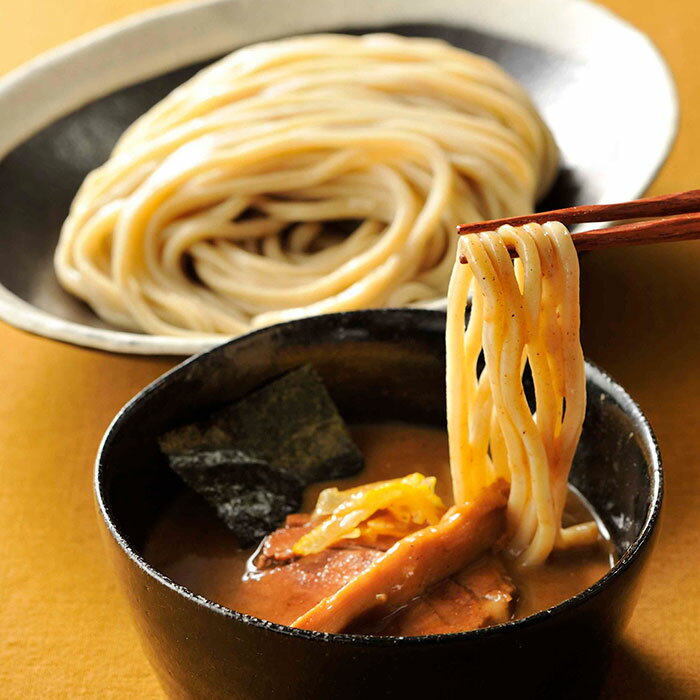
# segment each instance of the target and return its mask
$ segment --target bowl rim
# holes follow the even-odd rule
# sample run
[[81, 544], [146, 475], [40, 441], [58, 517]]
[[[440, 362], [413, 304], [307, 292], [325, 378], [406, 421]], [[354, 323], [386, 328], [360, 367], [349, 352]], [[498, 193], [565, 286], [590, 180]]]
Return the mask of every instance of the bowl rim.
[[[231, 34], [254, 3], [262, 0], [183, 0], [133, 14], [94, 30], [37, 56], [0, 77], [0, 159], [44, 127], [92, 100], [163, 73], [225, 53], [241, 43]], [[559, 0], [542, 0], [525, 8], [520, 0], [435, 0], [427, 5], [419, 0], [405, 0], [401, 3], [375, 3], [365, 0], [366, 19], [359, 23], [356, 4], [331, 3], [318, 5], [317, 0], [298, 0], [294, 3], [279, 3], [279, 22], [290, 26], [289, 34], [329, 30], [322, 27], [371, 26], [376, 19], [396, 23], [427, 22], [448, 23], [458, 16], [465, 26], [532, 44], [543, 44], [578, 57], [590, 41], [609, 34], [612, 28], [637, 44], [645, 60], [645, 84], [653, 83], [658, 90], [655, 105], [664, 109], [645, 168], [605, 193], [604, 201], [622, 201], [640, 196], [664, 163], [675, 140], [679, 121], [679, 102], [674, 79], [668, 64], [649, 36], [617, 14], [591, 0], [564, 3]], [[167, 336], [83, 324], [33, 305], [0, 283], [0, 319], [20, 329], [56, 340], [107, 351], [149, 355], [185, 355], [213, 348], [227, 338]], [[428, 308], [444, 308], [444, 297]], [[192, 27], [207, 27], [206, 31], [191, 32]], [[111, 59], [116, 54], [123, 56], [121, 62]], [[570, 31], [562, 33], [561, 26], [568, 26]], [[178, 45], [178, 52], [172, 52], [172, 45]]]
[[175, 582], [150, 564], [132, 547], [114, 523], [102, 486], [103, 458], [122, 423], [136, 407], [147, 401], [163, 387], [178, 377], [186, 374], [190, 366], [252, 337], [269, 333], [283, 327], [302, 326], [317, 323], [322, 319], [324, 323], [349, 322], [362, 325], [366, 319], [376, 320], [390, 327], [392, 322], [407, 317], [418, 327], [429, 329], [428, 323], [446, 315], [442, 312], [417, 309], [374, 309], [309, 317], [267, 327], [234, 339], [185, 360], [149, 384], [122, 407], [110, 424], [101, 441], [95, 462], [94, 479], [94, 493], [99, 514], [109, 533], [126, 556], [144, 573], [185, 599], [225, 618], [275, 633], [304, 640], [381, 647], [418, 644], [442, 644], [514, 633], [575, 608], [596, 596], [633, 563], [650, 540], [659, 519], [664, 490], [662, 460], [657, 440], [647, 418], [626, 390], [604, 371], [586, 359], [586, 377], [613, 399], [632, 420], [649, 456], [647, 467], [651, 475], [651, 500], [643, 526], [635, 539], [605, 575], [588, 588], [556, 605], [526, 617], [489, 627], [455, 633], [417, 636], [387, 637], [358, 634], [335, 634], [294, 628], [238, 612], [204, 597]]

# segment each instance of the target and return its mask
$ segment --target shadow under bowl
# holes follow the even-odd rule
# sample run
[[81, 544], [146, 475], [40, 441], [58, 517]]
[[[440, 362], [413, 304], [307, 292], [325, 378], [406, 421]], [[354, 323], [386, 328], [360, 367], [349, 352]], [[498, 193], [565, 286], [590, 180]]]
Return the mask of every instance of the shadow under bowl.
[[241, 614], [198, 596], [155, 570], [141, 556], [151, 526], [182, 487], [160, 453], [155, 439], [166, 430], [237, 398], [288, 370], [309, 361], [320, 373], [346, 422], [406, 421], [437, 426], [445, 426], [445, 314], [430, 311], [389, 309], [313, 317], [260, 330], [188, 360], [144, 389], [120, 412], [106, 434], [97, 459], [95, 485], [98, 507], [121, 584], [127, 595], [148, 656], [168, 694], [175, 698], [304, 700], [374, 698], [442, 698], [467, 691], [472, 697], [589, 698], [597, 694], [610, 654], [636, 602], [642, 571], [652, 547], [662, 499], [662, 472], [659, 451], [650, 427], [637, 405], [617, 383], [590, 363], [586, 367], [588, 402], [583, 432], [570, 478], [595, 509], [610, 533], [619, 561], [605, 577], [580, 594], [542, 613], [494, 627], [456, 634], [398, 638], [327, 634], [293, 629]]

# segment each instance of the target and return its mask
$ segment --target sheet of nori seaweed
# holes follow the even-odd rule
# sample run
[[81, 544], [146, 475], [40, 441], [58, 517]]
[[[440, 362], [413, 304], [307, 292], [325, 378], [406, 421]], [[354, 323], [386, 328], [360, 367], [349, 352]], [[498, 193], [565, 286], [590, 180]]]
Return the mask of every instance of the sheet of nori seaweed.
[[206, 499], [236, 536], [241, 547], [252, 545], [282, 522], [286, 515], [299, 509], [303, 490], [308, 483], [353, 475], [363, 467], [363, 460], [318, 373], [309, 364], [291, 371], [241, 399], [218, 410], [202, 421], [175, 429], [162, 436], [159, 441], [161, 449], [167, 456], [171, 467], [187, 484]]
[[246, 455], [235, 450], [222, 449], [215, 451], [201, 451], [196, 454], [169, 455], [170, 466], [188, 486], [197, 492], [213, 507], [217, 514], [235, 534], [239, 545], [245, 547], [255, 544], [270, 531], [270, 523], [276, 523], [279, 517], [298, 510], [301, 504], [302, 488], [298, 478], [273, 470], [266, 463], [253, 461]]

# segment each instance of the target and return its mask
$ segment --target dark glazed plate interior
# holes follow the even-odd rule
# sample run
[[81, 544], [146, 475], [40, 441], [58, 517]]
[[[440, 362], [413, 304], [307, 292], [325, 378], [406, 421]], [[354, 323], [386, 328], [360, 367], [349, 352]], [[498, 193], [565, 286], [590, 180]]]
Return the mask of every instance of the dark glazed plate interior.
[[[424, 3], [408, 0], [396, 4], [361, 0], [349, 4], [335, 0], [296, 0], [297, 11], [286, 17], [282, 2], [266, 0], [250, 3], [223, 0], [156, 12], [148, 22], [134, 22], [107, 35], [110, 45], [104, 40], [86, 50], [67, 52], [55, 68], [69, 74], [73, 86], [85, 71], [85, 92], [65, 106], [63, 115], [48, 118], [22, 141], [4, 144], [0, 134], [0, 192], [0, 317], [24, 328], [74, 342], [125, 352], [188, 354], [211, 347], [212, 341], [118, 333], [60, 287], [53, 272], [52, 255], [69, 205], [85, 175], [105, 161], [118, 137], [136, 118], [204, 66], [229, 50], [254, 41], [316, 31], [393, 32], [410, 36], [440, 37], [455, 45], [494, 59], [524, 84], [553, 131], [562, 151], [561, 170], [552, 190], [539, 207], [546, 209], [634, 198], [642, 192], [664, 159], [675, 132], [676, 101], [673, 83], [661, 58], [645, 37], [604, 10], [584, 1], [569, 4], [548, 0], [525, 6], [511, 0], [454, 0], [431, 3], [427, 18]], [[88, 92], [88, 80], [102, 69], [117, 86], [98, 97]], [[641, 79], [648, 98], [644, 110], [630, 118], [629, 104], [634, 104]], [[31, 89], [49, 97], [49, 77], [42, 78], [39, 65], [30, 76], [39, 83]], [[211, 35], [211, 49], [198, 46], [189, 26]], [[7, 116], [11, 119], [20, 105], [8, 95]], [[113, 69], [114, 56], [125, 54], [122, 70]], [[0, 115], [4, 109], [3, 86], [0, 82]], [[143, 43], [142, 57], [134, 58], [133, 51]], [[208, 56], [205, 61], [186, 58], [196, 54]], [[145, 72], [155, 77], [145, 80], [134, 77]], [[583, 37], [578, 29], [585, 25], [590, 29]], [[25, 301], [36, 313], [16, 302]]]
[[[618, 385], [593, 365], [586, 365], [588, 404], [582, 439], [573, 465], [571, 481], [593, 505], [611, 535], [619, 560], [611, 572], [585, 592], [543, 613], [495, 627], [457, 634], [410, 638], [386, 638], [357, 635], [332, 635], [296, 630], [242, 615], [197, 596], [154, 570], [141, 556], [145, 539], [156, 517], [182, 487], [159, 453], [155, 438], [166, 430], [240, 396], [289, 369], [311, 361], [322, 377], [347, 422], [406, 421], [444, 427], [444, 313], [418, 310], [375, 310], [310, 318], [265, 329], [236, 340], [186, 362], [144, 390], [117, 417], [107, 433], [99, 455], [96, 474], [96, 491], [100, 512], [114, 541], [118, 567], [135, 610], [153, 664], [162, 671], [163, 664], [181, 663], [190, 668], [198, 663], [223, 664], [232, 652], [209, 646], [199, 650], [207, 659], [190, 658], [175, 639], [201, 625], [200, 631], [245, 640], [252, 656], [270, 651], [300, 656], [290, 673], [305, 677], [304, 655], [324, 653], [341, 665], [357, 653], [368, 665], [368, 677], [381, 677], [367, 649], [384, 649], [397, 673], [411, 656], [397, 650], [417, 647], [443, 653], [442, 664], [453, 654], [479, 654], [523, 652], [512, 660], [516, 668], [534, 648], [556, 657], [564, 653], [553, 641], [565, 633], [568, 640], [566, 674], [575, 673], [577, 652], [586, 660], [607, 653], [631, 611], [642, 565], [649, 551], [661, 501], [662, 479], [659, 453], [651, 430], [636, 404]], [[169, 600], [160, 619], [149, 610], [160, 594]], [[219, 682], [240, 690], [239, 683], [224, 667]], [[445, 691], [460, 687], [456, 679], [445, 678], [441, 687]], [[267, 693], [279, 691], [271, 680], [262, 686]], [[187, 677], [163, 681], [187, 686]], [[593, 659], [593, 668], [603, 667], [603, 659]], [[328, 650], [322, 653], [315, 645], [321, 642]], [[318, 692], [327, 687], [317, 679]]]

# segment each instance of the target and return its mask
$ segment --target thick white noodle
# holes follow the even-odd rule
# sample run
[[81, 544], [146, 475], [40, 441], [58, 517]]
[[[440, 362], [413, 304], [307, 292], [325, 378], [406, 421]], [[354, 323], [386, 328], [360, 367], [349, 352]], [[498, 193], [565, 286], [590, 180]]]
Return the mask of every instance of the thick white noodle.
[[558, 159], [553, 139], [524, 91], [495, 63], [436, 40], [381, 36], [315, 35], [259, 44], [232, 53], [182, 85], [138, 120], [121, 137], [108, 161], [88, 176], [76, 196], [56, 250], [55, 267], [60, 282], [110, 323], [129, 329], [167, 335], [233, 335], [276, 322], [319, 313], [422, 302], [445, 295], [454, 256], [456, 223], [527, 213], [551, 181]]
[[[555, 548], [594, 541], [598, 530], [590, 524], [563, 529], [562, 524], [569, 472], [582, 427], [586, 403], [584, 361], [579, 338], [579, 272], [577, 255], [568, 231], [558, 222], [517, 227], [503, 226], [495, 231], [461, 237], [448, 293], [447, 334], [447, 409], [451, 467], [455, 502], [468, 501], [498, 476], [506, 478], [511, 486], [508, 507], [508, 547], [523, 566], [541, 564]], [[529, 406], [522, 378], [527, 366], [533, 382], [535, 407]], [[466, 299], [472, 293], [471, 313], [465, 327]], [[508, 249], [516, 248], [519, 257], [512, 261]], [[467, 258], [468, 264], [459, 263], [460, 254]]]

